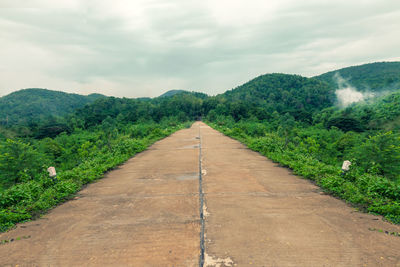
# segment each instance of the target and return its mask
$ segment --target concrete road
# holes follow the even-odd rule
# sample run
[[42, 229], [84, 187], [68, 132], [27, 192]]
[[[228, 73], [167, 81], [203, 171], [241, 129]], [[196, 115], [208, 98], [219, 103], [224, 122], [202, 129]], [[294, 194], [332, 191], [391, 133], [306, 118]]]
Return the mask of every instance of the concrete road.
[[341, 201], [322, 193], [320, 189], [308, 181], [294, 175], [237, 142], [198, 122], [189, 129], [182, 130], [155, 144], [97, 182], [90, 185], [79, 193], [77, 198], [54, 209], [41, 219], [18, 225], [16, 229], [0, 235], [0, 240], [23, 237], [13, 242], [0, 246], [0, 266], [200, 266], [334, 266], [400, 266], [400, 238], [368, 229], [372, 228], [400, 232], [400, 227], [382, 221], [380, 217], [358, 212]]
[[325, 194], [309, 181], [294, 175], [287, 169], [279, 167], [268, 159], [255, 152], [251, 151], [241, 144], [202, 124], [201, 126], [202, 150], [203, 188], [205, 195], [206, 216], [205, 225], [205, 259], [208, 266], [255, 266], [400, 266], [400, 237], [369, 230], [371, 228], [400, 232], [400, 227], [382, 221], [381, 217], [360, 213], [343, 202]]
[[30, 238], [20, 240], [4, 245], [0, 245], [0, 266], [149, 266], [198, 266], [200, 251], [199, 233], [200, 229], [199, 218], [199, 153], [198, 124], [189, 129], [184, 129], [158, 142], [145, 151], [137, 155], [99, 181], [88, 186], [78, 194], [78, 199], [70, 201], [54, 209], [41, 219], [20, 225], [15, 229], [0, 235], [0, 240], [30, 236]]

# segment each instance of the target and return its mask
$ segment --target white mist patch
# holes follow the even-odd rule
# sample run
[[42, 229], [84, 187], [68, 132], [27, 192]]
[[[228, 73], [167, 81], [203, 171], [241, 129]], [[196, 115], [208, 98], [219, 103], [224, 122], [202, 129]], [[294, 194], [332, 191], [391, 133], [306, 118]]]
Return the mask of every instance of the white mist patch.
[[375, 94], [371, 92], [362, 92], [358, 91], [355, 87], [351, 86], [346, 80], [341, 77], [339, 73], [334, 74], [334, 78], [338, 85], [339, 89], [338, 88], [335, 92], [338, 102], [339, 107], [346, 107], [353, 103], [364, 101], [371, 98], [375, 97]]
[[349, 88], [338, 89], [335, 93], [336, 95], [340, 106], [345, 107], [353, 103], [363, 101], [365, 100], [363, 93], [360, 92], [354, 89], [355, 88], [347, 87]]

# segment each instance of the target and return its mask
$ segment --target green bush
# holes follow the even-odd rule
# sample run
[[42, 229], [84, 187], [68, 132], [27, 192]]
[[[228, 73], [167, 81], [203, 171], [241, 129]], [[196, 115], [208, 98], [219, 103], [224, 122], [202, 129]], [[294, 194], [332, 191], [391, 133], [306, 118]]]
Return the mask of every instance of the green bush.
[[40, 175], [44, 171], [43, 165], [46, 161], [46, 157], [33, 148], [29, 143], [24, 143], [23, 141], [8, 139], [0, 145], [0, 183], [4, 186], [17, 183], [24, 182], [31, 180]]

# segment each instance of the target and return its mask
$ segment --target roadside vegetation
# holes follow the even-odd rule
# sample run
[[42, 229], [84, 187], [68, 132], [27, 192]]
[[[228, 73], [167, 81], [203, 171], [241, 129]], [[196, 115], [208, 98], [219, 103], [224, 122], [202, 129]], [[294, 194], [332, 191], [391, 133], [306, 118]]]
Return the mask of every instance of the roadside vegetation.
[[[41, 140], [14, 140], [8, 139], [0, 143], [0, 177], [3, 189], [0, 193], [0, 231], [7, 230], [16, 223], [36, 217], [56, 205], [68, 199], [84, 185], [102, 177], [105, 172], [119, 165], [137, 153], [142, 151], [156, 141], [184, 127], [188, 127], [190, 123], [177, 122], [173, 119], [167, 119], [160, 123], [142, 122], [140, 124], [112, 125], [106, 122], [90, 130], [77, 130], [70, 135], [61, 134], [54, 138], [45, 138]], [[49, 166], [55, 166], [57, 174], [56, 180], [50, 179], [46, 170]]]
[[[54, 132], [59, 130], [48, 126], [52, 121], [43, 121], [44, 124], [33, 127], [23, 126], [29, 130], [19, 131], [5, 128], [0, 136], [0, 231], [4, 231], [12, 227], [17, 223], [31, 219], [41, 215], [46, 211], [72, 197], [82, 186], [102, 177], [104, 173], [116, 167], [137, 153], [142, 151], [156, 141], [167, 136], [176, 131], [185, 127], [189, 127], [196, 116], [195, 109], [192, 105], [190, 95], [182, 97], [182, 102], [188, 110], [190, 117], [181, 111], [182, 107], [179, 101], [173, 97], [160, 101], [155, 101], [107, 98], [100, 99], [90, 106], [86, 106], [63, 118], [65, 129], [62, 133]], [[47, 171], [49, 166], [55, 166], [57, 173], [56, 179], [51, 179]]]
[[[346, 133], [334, 128], [329, 130], [317, 127], [303, 127], [295, 123], [277, 127], [270, 123], [254, 121], [243, 121], [236, 123], [230, 118], [221, 118], [209, 124], [214, 128], [240, 141], [253, 150], [257, 151], [283, 166], [289, 167], [297, 174], [314, 181], [324, 190], [353, 204], [362, 210], [382, 215], [388, 220], [395, 223], [400, 223], [400, 185], [399, 181], [400, 165], [400, 137], [398, 133], [386, 132], [370, 136], [353, 132]], [[343, 175], [341, 168], [342, 160], [350, 160], [352, 164], [350, 170]]]

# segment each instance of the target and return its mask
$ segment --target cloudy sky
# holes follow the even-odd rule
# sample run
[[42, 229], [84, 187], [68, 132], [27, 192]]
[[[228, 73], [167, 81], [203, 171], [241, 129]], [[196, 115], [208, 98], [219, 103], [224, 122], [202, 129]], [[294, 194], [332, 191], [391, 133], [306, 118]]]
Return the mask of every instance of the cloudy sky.
[[377, 61], [400, 61], [400, 1], [396, 0], [246, 0], [113, 0], [0, 0], [0, 96], [22, 88], [44, 88], [84, 94], [99, 92], [107, 95], [131, 97], [156, 96], [170, 89], [184, 89], [216, 94], [235, 87], [261, 74], [279, 72], [312, 76], [343, 67]]

